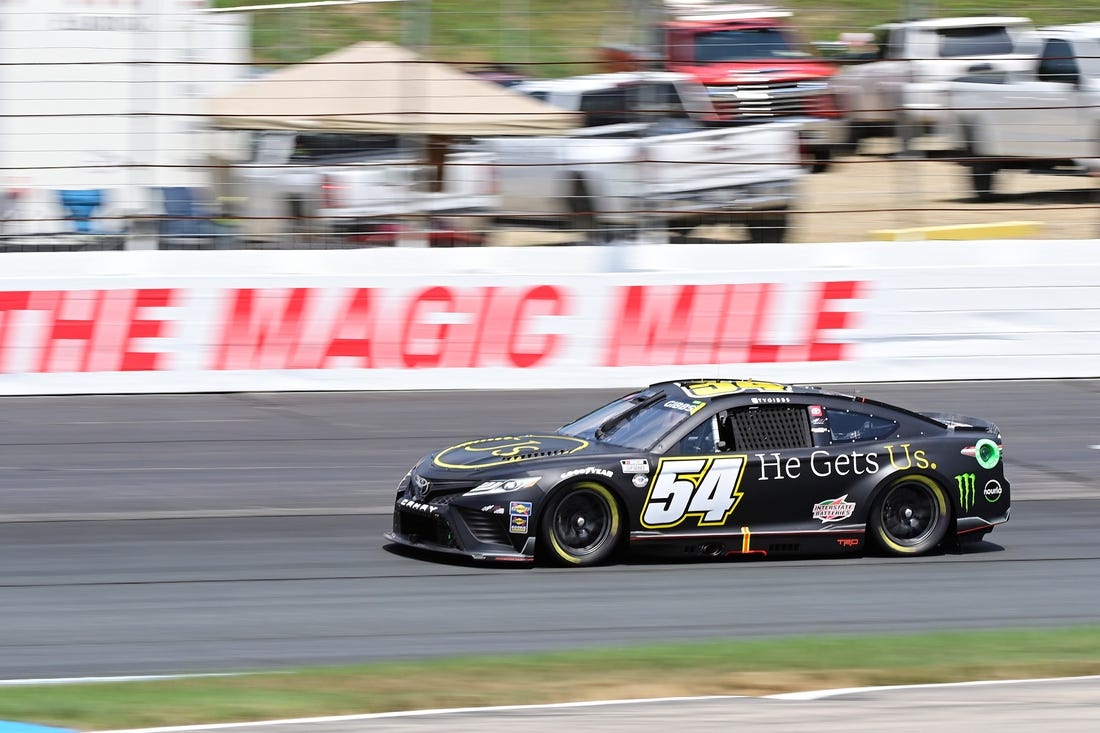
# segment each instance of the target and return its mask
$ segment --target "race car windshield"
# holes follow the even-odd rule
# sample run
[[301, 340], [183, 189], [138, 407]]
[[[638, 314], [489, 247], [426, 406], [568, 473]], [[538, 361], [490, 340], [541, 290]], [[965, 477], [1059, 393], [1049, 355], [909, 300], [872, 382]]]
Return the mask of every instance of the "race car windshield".
[[640, 450], [647, 450], [662, 437], [689, 417], [690, 413], [684, 410], [684, 403], [671, 399], [663, 392], [650, 393], [637, 393], [615, 401], [559, 429], [558, 433]]

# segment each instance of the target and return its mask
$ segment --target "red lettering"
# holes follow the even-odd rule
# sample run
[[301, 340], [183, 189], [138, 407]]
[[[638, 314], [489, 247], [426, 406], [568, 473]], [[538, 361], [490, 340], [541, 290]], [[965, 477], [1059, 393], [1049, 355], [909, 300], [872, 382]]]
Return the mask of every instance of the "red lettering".
[[136, 350], [134, 342], [140, 339], [159, 338], [163, 336], [164, 321], [160, 319], [142, 318], [146, 309], [172, 306], [177, 291], [171, 289], [140, 289], [132, 299], [121, 331], [124, 333], [121, 344], [117, 370], [122, 371], [161, 371], [163, 353]]
[[[635, 286], [626, 287], [611, 325], [604, 365], [611, 366], [696, 364], [713, 363], [721, 364], [843, 360], [848, 344], [835, 341], [836, 331], [850, 328], [855, 314], [834, 308], [835, 301], [859, 297], [860, 282], [841, 281], [807, 284], [804, 289], [784, 291], [780, 284], [756, 283], [729, 285]], [[784, 336], [777, 330], [792, 319], [806, 326]], [[797, 298], [797, 303], [786, 302], [785, 293]]]
[[0, 373], [10, 372], [9, 365], [9, 349], [11, 336], [15, 330], [15, 313], [28, 309], [30, 293], [26, 291], [6, 291], [0, 293]]
[[304, 329], [306, 308], [312, 303], [313, 290], [308, 288], [295, 288], [290, 290], [274, 289], [238, 289], [229, 291], [229, 304], [211, 368], [216, 370], [289, 368], [301, 342]]
[[442, 286], [435, 286], [423, 290], [414, 297], [406, 310], [401, 353], [404, 366], [410, 368], [438, 367], [441, 362], [450, 325], [454, 321], [445, 315], [454, 313], [455, 298], [450, 289]]
[[697, 286], [652, 286], [637, 285], [626, 287], [617, 313], [614, 317], [612, 333], [603, 362], [607, 366], [623, 366], [676, 364], [688, 340], [688, 331], [682, 326], [690, 316]]
[[747, 362], [751, 345], [757, 342], [761, 330], [764, 312], [771, 288], [771, 284], [738, 284], [730, 286], [726, 309], [720, 331], [721, 335], [716, 345], [714, 362], [721, 364], [742, 363]]
[[86, 372], [93, 349], [93, 339], [104, 299], [102, 291], [66, 291], [54, 293], [53, 304], [48, 317], [50, 321], [45, 330], [36, 372]]
[[849, 311], [832, 310], [835, 301], [860, 298], [863, 283], [858, 281], [834, 281], [820, 284], [817, 300], [812, 312], [817, 315], [813, 318], [807, 339], [809, 346], [806, 361], [844, 361], [847, 357], [847, 351], [851, 344], [846, 342], [825, 342], [825, 331], [841, 331], [851, 329], [856, 315]]
[[515, 367], [526, 368], [536, 366], [555, 351], [561, 338], [556, 334], [544, 334], [536, 341], [528, 331], [528, 323], [534, 316], [562, 315], [566, 307], [562, 293], [557, 288], [547, 285], [542, 285], [529, 290], [521, 296], [511, 328], [508, 351], [510, 361]]
[[686, 332], [686, 338], [677, 364], [701, 364], [712, 363], [718, 350], [718, 339], [726, 311], [728, 298], [734, 286], [720, 285], [698, 285], [689, 319], [682, 326]]
[[373, 310], [374, 294], [370, 288], [358, 288], [353, 291], [337, 317], [328, 343], [317, 368], [327, 368], [331, 359], [340, 358], [355, 358], [360, 368], [371, 368], [374, 364], [372, 356]]

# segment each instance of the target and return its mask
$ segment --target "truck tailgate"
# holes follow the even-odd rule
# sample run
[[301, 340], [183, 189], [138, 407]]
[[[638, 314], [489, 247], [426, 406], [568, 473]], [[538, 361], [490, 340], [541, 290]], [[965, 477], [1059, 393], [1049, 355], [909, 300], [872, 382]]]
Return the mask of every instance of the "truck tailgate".
[[724, 128], [649, 138], [644, 146], [643, 175], [649, 193], [658, 195], [690, 191], [703, 191], [781, 179], [789, 179], [802, 173], [796, 125], [778, 122], [755, 125]]

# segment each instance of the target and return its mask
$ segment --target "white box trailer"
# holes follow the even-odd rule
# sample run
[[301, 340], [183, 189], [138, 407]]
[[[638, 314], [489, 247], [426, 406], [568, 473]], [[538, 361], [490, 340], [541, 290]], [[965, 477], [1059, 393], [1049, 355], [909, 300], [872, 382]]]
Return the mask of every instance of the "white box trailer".
[[[80, 231], [121, 232], [131, 217], [162, 215], [165, 187], [203, 187], [209, 184], [207, 127], [203, 109], [204, 99], [219, 94], [247, 74], [250, 52], [248, 17], [241, 13], [210, 13], [207, 0], [8, 0], [0, 6], [0, 177], [0, 234], [8, 236]], [[94, 221], [83, 220], [80, 206], [93, 207]]]

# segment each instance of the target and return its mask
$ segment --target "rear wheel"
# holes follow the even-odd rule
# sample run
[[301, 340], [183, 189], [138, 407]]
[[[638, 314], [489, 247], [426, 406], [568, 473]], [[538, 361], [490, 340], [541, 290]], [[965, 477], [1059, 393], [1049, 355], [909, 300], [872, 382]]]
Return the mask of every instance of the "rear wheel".
[[539, 539], [548, 559], [561, 565], [586, 566], [598, 564], [610, 558], [617, 548], [622, 535], [621, 512], [617, 501], [609, 489], [597, 483], [585, 482], [560, 492], [551, 498], [539, 527]]
[[966, 161], [972, 192], [979, 201], [991, 201], [994, 197], [994, 189], [996, 174], [998, 170], [996, 165], [987, 159], [983, 159], [979, 149], [976, 127], [971, 124], [963, 128]]
[[745, 221], [750, 240], [755, 243], [781, 243], [786, 241], [788, 225], [788, 210], [778, 210], [758, 213]]
[[950, 522], [950, 511], [946, 494], [941, 486], [931, 478], [920, 475], [905, 475], [894, 480], [880, 493], [871, 510], [869, 529], [878, 546], [888, 553], [895, 555], [916, 555], [926, 553], [939, 545], [946, 535]]

